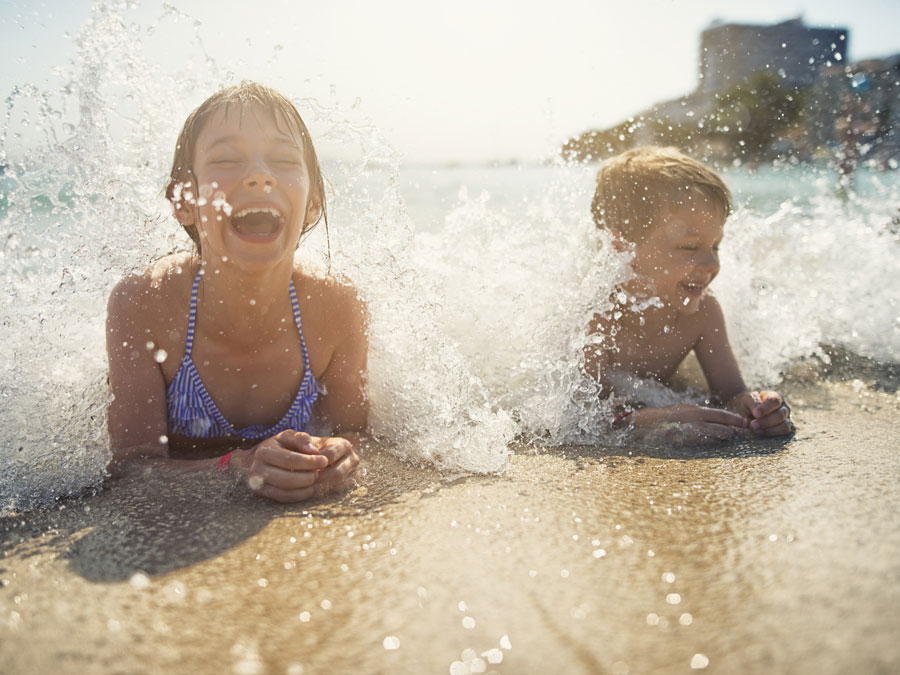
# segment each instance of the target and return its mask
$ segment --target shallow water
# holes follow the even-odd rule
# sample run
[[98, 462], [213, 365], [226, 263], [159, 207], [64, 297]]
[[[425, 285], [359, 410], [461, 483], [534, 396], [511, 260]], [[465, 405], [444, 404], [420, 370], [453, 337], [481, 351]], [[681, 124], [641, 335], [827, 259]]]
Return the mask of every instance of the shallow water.
[[[372, 425], [386, 444], [366, 453], [367, 478], [353, 493], [300, 507], [283, 507], [254, 499], [215, 476], [173, 476], [161, 470], [106, 482], [104, 298], [118, 277], [187, 242], [159, 194], [174, 136], [191, 105], [234, 77], [199, 51], [176, 82], [135, 46], [145, 28], [119, 19], [126, 6], [100, 4], [78, 38], [75, 58], [60, 67], [65, 86], [48, 92], [29, 85], [8, 98], [0, 156], [13, 162], [0, 187], [0, 516], [0, 672], [228, 672], [243, 673], [390, 672], [680, 672], [693, 668], [724, 672], [894, 672], [900, 668], [898, 646], [898, 458], [900, 314], [898, 215], [900, 172], [859, 171], [848, 194], [828, 166], [730, 167], [724, 171], [739, 208], [728, 224], [715, 292], [725, 309], [732, 342], [749, 385], [785, 388], [799, 429], [796, 437], [707, 448], [638, 445], [631, 437], [608, 433], [609, 411], [578, 369], [586, 320], [628, 273], [627, 257], [614, 253], [588, 217], [595, 166], [406, 167], [360, 112], [332, 100], [298, 99], [331, 181], [329, 238], [321, 228], [299, 250], [299, 263], [350, 277], [370, 306]], [[17, 132], [27, 125], [43, 129], [47, 141], [35, 147], [17, 146]], [[653, 392], [676, 399], [703, 394]]]
[[683, 672], [705, 665], [708, 672], [889, 673], [900, 667], [896, 606], [900, 599], [896, 427], [900, 417], [897, 374], [881, 372], [881, 385], [836, 381], [808, 385], [798, 379], [790, 389], [799, 431], [793, 439], [737, 444], [713, 450], [570, 447], [551, 451], [519, 446], [505, 475], [448, 480], [435, 470], [410, 467], [389, 453], [372, 454], [364, 486], [342, 498], [290, 509], [255, 500], [218, 482], [160, 474], [117, 481], [101, 494], [37, 514], [0, 520], [4, 557], [0, 563], [0, 672], [174, 672], [294, 673], [369, 672], [622, 673]]

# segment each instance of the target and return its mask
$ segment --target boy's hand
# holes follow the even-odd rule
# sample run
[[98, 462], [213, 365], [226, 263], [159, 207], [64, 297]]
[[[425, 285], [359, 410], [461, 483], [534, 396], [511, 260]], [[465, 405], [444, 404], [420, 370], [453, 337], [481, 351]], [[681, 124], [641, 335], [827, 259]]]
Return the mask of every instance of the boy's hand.
[[747, 427], [747, 420], [736, 412], [684, 403], [656, 408], [645, 408], [633, 412], [635, 428], [659, 426], [665, 424], [677, 424], [686, 425], [685, 431], [690, 431], [694, 440], [729, 440], [735, 436], [743, 429]]
[[771, 436], [786, 435], [794, 432], [794, 426], [790, 418], [790, 408], [778, 392], [771, 391], [744, 392], [730, 401], [728, 407], [744, 417], [748, 422], [748, 426], [757, 436]]

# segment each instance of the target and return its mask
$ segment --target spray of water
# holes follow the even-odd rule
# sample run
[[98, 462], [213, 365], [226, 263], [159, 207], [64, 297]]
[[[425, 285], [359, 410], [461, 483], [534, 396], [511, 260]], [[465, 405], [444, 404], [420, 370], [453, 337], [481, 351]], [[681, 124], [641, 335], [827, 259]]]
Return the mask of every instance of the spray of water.
[[[300, 248], [300, 262], [352, 280], [369, 307], [371, 344], [369, 382], [373, 431], [404, 459], [436, 466], [449, 473], [504, 471], [512, 439], [545, 444], [619, 442], [609, 431], [610, 405], [598, 385], [582, 373], [582, 348], [591, 315], [610, 309], [617, 285], [630, 275], [628, 254], [617, 253], [588, 216], [595, 167], [565, 166], [513, 167], [497, 171], [504, 183], [492, 194], [420, 175], [419, 193], [431, 190], [433, 204], [451, 204], [449, 211], [418, 220], [410, 215], [397, 154], [365, 118], [361, 105], [306, 97], [295, 101], [307, 121], [331, 184], [329, 233], [319, 227]], [[141, 38], [162, 29], [196, 33], [196, 22], [170, 6], [152, 27], [128, 22], [125, 5], [99, 3], [75, 42], [75, 57], [63, 70], [63, 85], [49, 92], [24, 84], [9, 94], [0, 131], [0, 161], [10, 163], [0, 202], [0, 272], [3, 276], [0, 393], [0, 511], [23, 510], [100, 484], [109, 455], [105, 427], [106, 385], [103, 327], [106, 295], [118, 278], [163, 254], [190, 247], [161, 194], [172, 145], [189, 109], [235, 77], [208, 57], [197, 34], [195, 54], [175, 74], [167, 73], [141, 49]], [[721, 254], [722, 270], [712, 289], [725, 309], [730, 336], [748, 385], [774, 387], [797, 359], [827, 359], [830, 344], [883, 361], [900, 362], [900, 287], [894, 283], [900, 250], [895, 219], [900, 190], [897, 174], [861, 175], [857, 195], [842, 200], [834, 194], [827, 174], [801, 183], [804, 195], [782, 193], [800, 173], [788, 167], [754, 175], [734, 171], [726, 175], [743, 206], [729, 221]], [[651, 403], [668, 403], [682, 396], [649, 384], [637, 393]], [[40, 141], [23, 150], [27, 128], [41, 130]]]

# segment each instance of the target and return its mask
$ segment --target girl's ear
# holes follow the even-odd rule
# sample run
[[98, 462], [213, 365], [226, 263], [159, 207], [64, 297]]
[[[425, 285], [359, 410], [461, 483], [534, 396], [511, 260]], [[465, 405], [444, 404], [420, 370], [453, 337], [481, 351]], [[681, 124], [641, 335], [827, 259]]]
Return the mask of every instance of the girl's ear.
[[174, 215], [181, 225], [185, 227], [195, 225], [195, 219], [193, 211], [188, 205], [183, 202], [177, 204], [173, 204]]
[[305, 224], [311, 225], [319, 220], [322, 215], [322, 207], [317, 200], [311, 199], [307, 208], [305, 220]]

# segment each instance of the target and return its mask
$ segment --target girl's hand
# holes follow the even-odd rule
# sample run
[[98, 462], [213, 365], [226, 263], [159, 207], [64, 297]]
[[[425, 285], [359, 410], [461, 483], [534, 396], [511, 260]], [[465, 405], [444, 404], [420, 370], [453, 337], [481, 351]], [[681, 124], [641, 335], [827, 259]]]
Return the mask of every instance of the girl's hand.
[[303, 501], [316, 495], [317, 472], [329, 466], [329, 457], [320, 453], [311, 436], [305, 433], [286, 430], [260, 443], [250, 450], [243, 450], [236, 453], [238, 460], [236, 464], [250, 490], [255, 493], [283, 503], [291, 503]]
[[248, 451], [239, 451], [239, 468], [249, 488], [255, 493], [283, 503], [292, 503], [327, 494], [351, 486], [355, 480], [360, 460], [349, 441], [340, 437], [317, 437], [301, 432], [286, 430], [271, 438], [267, 439]]
[[315, 485], [316, 495], [323, 495], [355, 486], [360, 460], [350, 441], [342, 437], [312, 437], [312, 441], [316, 446], [323, 457], [328, 459], [328, 467], [318, 472]]
[[729, 402], [728, 407], [740, 414], [747, 420], [749, 428], [758, 436], [771, 436], [786, 435], [794, 432], [794, 426], [790, 418], [790, 407], [784, 400], [781, 394], [773, 391], [760, 391], [758, 392], [745, 392], [737, 396]]

